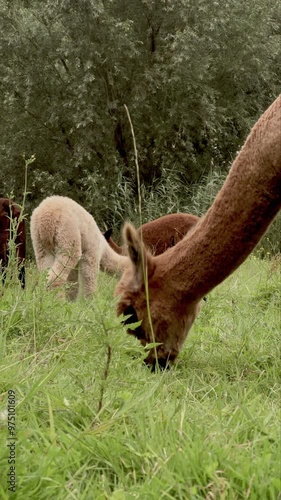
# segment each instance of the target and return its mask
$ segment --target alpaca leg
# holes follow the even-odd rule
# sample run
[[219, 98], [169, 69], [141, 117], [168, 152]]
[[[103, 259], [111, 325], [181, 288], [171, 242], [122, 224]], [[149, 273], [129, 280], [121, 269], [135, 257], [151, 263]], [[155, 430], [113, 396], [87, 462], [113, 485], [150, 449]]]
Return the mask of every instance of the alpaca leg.
[[48, 274], [48, 286], [52, 288], [57, 288], [62, 286], [66, 283], [71, 272], [75, 269], [78, 264], [80, 257], [80, 253], [74, 246], [69, 250], [62, 250], [56, 251], [55, 259], [53, 264]]
[[39, 272], [42, 272], [53, 266], [55, 258], [53, 253], [49, 250], [47, 250], [40, 246], [41, 247], [36, 247], [34, 246], [36, 262]]
[[71, 301], [72, 301], [76, 300], [78, 295], [79, 289], [79, 274], [78, 270], [79, 262], [77, 267], [76, 265], [76, 268], [71, 270], [67, 280], [68, 286], [66, 292], [66, 297]]
[[48, 286], [52, 288], [57, 288], [65, 285], [71, 272], [75, 269], [81, 257], [82, 252], [81, 245], [81, 238], [78, 229], [69, 227], [62, 227], [56, 235], [54, 249], [55, 258], [53, 264], [48, 273]]
[[83, 294], [85, 298], [91, 295], [96, 290], [97, 282], [97, 277], [99, 269], [99, 264], [98, 259], [96, 255], [89, 254], [85, 254], [82, 258], [79, 263], [81, 275]]

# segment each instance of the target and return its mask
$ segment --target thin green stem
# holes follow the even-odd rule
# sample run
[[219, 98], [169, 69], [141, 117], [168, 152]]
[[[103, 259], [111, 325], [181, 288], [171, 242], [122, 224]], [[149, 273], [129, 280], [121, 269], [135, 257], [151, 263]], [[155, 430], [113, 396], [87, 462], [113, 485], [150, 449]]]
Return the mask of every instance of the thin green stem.
[[[140, 173], [138, 159], [138, 154], [134, 130], [128, 107], [124, 105], [128, 118], [131, 130], [133, 141], [135, 162], [136, 168], [137, 181], [138, 193], [138, 205], [139, 215], [140, 229], [142, 225], [142, 207], [140, 177]], [[149, 289], [147, 273], [147, 268], [146, 261], [144, 257], [144, 252], [143, 237], [142, 230], [140, 230], [141, 240], [141, 248], [142, 266], [145, 288], [148, 319], [151, 331], [152, 339], [154, 344], [155, 344], [155, 338], [152, 321], [150, 309], [149, 298]], [[155, 360], [157, 369], [159, 368], [158, 358], [156, 346], [154, 345]]]

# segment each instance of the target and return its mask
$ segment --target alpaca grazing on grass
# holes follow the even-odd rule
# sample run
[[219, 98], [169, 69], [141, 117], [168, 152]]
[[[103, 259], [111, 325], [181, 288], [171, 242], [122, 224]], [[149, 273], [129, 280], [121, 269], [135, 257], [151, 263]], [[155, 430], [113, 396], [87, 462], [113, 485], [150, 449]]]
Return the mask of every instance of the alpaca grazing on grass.
[[[117, 306], [117, 314], [132, 315], [125, 320], [126, 324], [142, 321], [141, 325], [135, 330], [127, 331], [137, 336], [144, 345], [154, 340], [162, 344], [156, 348], [159, 366], [165, 367], [177, 357], [182, 347], [188, 332], [199, 312], [201, 299], [235, 270], [250, 254], [280, 209], [281, 205], [281, 94], [260, 118], [253, 128], [240, 152], [235, 160], [224, 184], [213, 204], [191, 233], [175, 246], [159, 256], [152, 256], [142, 245], [138, 232], [129, 224], [125, 225], [124, 234], [128, 248], [131, 264], [125, 271], [114, 293], [121, 298]], [[151, 349], [145, 361], [155, 367], [156, 361], [155, 350]], [[147, 310], [147, 300], [149, 304], [151, 323]], [[147, 298], [145, 282], [149, 293]]]
[[22, 288], [25, 289], [25, 269], [24, 262], [26, 254], [26, 243], [25, 220], [20, 218], [21, 216], [21, 208], [9, 198], [0, 198], [0, 257], [2, 280], [4, 283], [5, 279], [6, 271], [9, 261], [10, 253], [9, 244], [12, 238], [15, 241], [17, 262], [19, 272], [19, 278]]
[[100, 267], [109, 272], [122, 272], [129, 259], [124, 256], [117, 255], [110, 247], [103, 236], [92, 216], [81, 206], [70, 198], [59, 196], [51, 196], [42, 201], [40, 205], [33, 211], [30, 225], [32, 242], [39, 271], [48, 270], [48, 285], [52, 288], [61, 287], [67, 283], [66, 295], [68, 299], [73, 300], [77, 298], [79, 290], [79, 280], [81, 285], [84, 297], [91, 295], [96, 289], [98, 271]]
[[[175, 245], [196, 225], [200, 218], [192, 214], [177, 213], [166, 215], [144, 224], [138, 229], [138, 233], [142, 235], [143, 242], [153, 255], [159, 255], [165, 252], [169, 248]], [[114, 249], [119, 255], [126, 254], [125, 248], [117, 245], [111, 237], [112, 229], [108, 229], [104, 234], [104, 235], [112, 249]]]

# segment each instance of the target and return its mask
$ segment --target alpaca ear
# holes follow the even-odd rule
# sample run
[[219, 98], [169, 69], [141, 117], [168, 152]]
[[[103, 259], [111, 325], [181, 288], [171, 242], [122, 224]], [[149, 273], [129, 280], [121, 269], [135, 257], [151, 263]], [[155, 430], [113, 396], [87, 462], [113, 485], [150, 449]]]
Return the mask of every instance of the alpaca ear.
[[125, 244], [127, 245], [128, 253], [131, 260], [134, 266], [138, 266], [141, 262], [141, 255], [142, 248], [140, 239], [138, 234], [136, 230], [131, 224], [127, 223], [124, 227], [124, 232], [123, 230]]
[[154, 268], [153, 259], [151, 255], [145, 248], [137, 231], [130, 223], [125, 224], [123, 232], [125, 243], [127, 245], [128, 253], [134, 269], [134, 274], [136, 289], [140, 288], [144, 282], [144, 272], [146, 277], [149, 277], [152, 273]]
[[13, 218], [19, 219], [17, 218], [19, 218], [21, 214], [21, 210], [19, 206], [15, 205], [12, 205], [12, 214]]
[[7, 215], [10, 215], [11, 205], [11, 201], [8, 199], [4, 199], [3, 203], [2, 201], [2, 206], [4, 210]]
[[106, 230], [103, 234], [103, 235], [108, 242], [111, 237], [113, 232], [113, 228], [110, 228]]
[[5, 199], [2, 204], [4, 210], [9, 217], [12, 213], [12, 217], [14, 218], [18, 218], [20, 216], [21, 212], [20, 208], [16, 205], [9, 199]]

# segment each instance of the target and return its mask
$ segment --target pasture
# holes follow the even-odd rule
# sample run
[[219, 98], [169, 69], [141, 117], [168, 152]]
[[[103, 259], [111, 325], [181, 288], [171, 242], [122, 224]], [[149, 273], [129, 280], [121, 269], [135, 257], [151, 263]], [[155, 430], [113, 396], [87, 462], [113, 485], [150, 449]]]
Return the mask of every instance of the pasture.
[[[253, 499], [278, 500], [281, 491], [280, 408], [280, 345], [281, 313], [280, 266], [252, 255], [237, 271], [211, 293], [192, 329], [174, 368], [170, 371], [152, 374], [141, 362], [147, 353], [132, 336], [127, 335], [115, 313], [113, 294], [117, 279], [100, 272], [98, 290], [95, 298], [74, 303], [64, 302], [53, 292], [46, 292], [43, 276], [39, 276], [33, 264], [27, 265], [27, 288], [24, 293], [17, 284], [6, 286], [0, 300], [0, 497], [22, 499], [110, 499], [114, 500], [145, 499]], [[7, 410], [8, 391], [15, 391], [15, 436], [9, 435]], [[11, 474], [9, 438], [15, 438], [15, 493], [8, 491]]]

